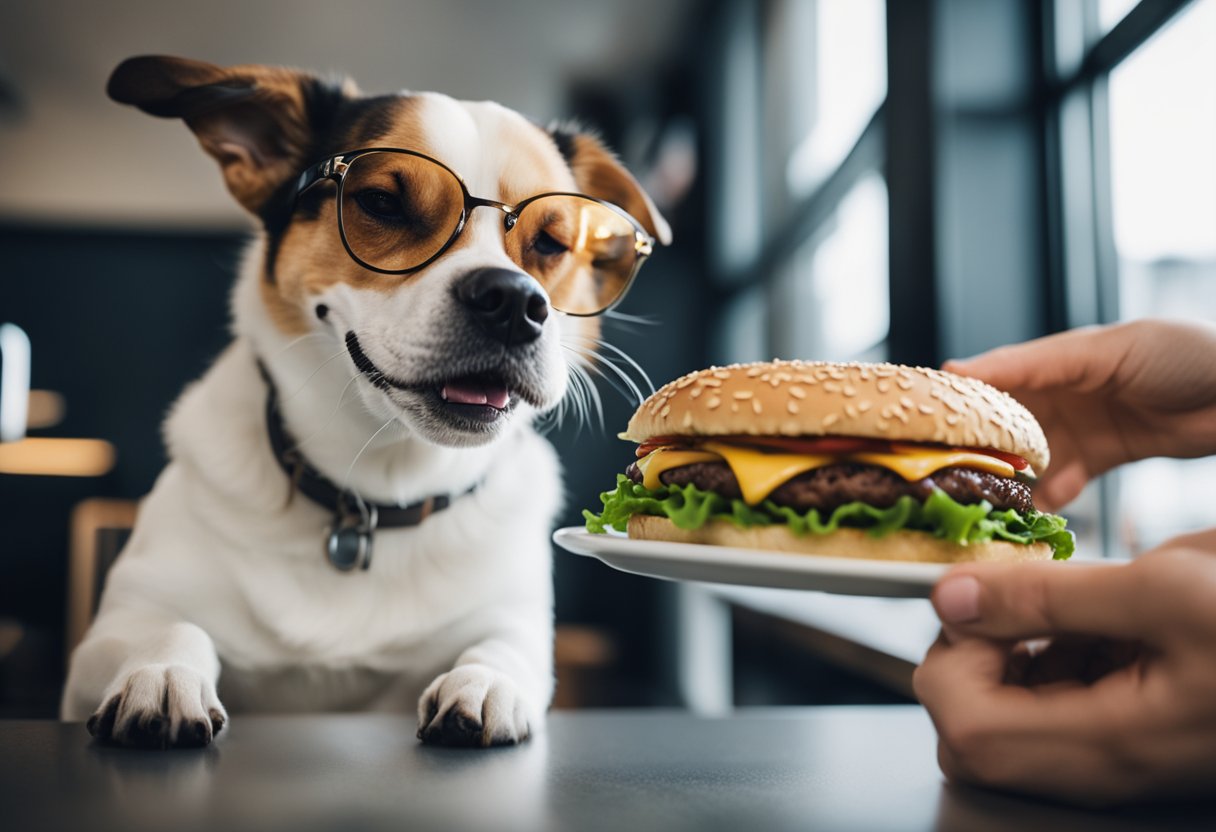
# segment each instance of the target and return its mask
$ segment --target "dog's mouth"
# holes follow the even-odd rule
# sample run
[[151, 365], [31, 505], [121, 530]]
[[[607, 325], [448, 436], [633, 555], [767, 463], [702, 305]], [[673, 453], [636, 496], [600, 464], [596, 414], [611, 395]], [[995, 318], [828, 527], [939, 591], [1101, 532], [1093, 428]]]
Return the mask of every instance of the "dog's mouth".
[[[407, 380], [392, 377], [380, 370], [363, 351], [355, 333], [351, 330], [345, 335], [346, 346], [354, 364], [367, 380], [387, 394], [390, 399], [409, 409], [421, 409], [427, 417], [439, 419], [454, 429], [476, 433], [483, 432], [513, 411], [521, 400], [540, 408], [542, 397], [528, 381], [508, 363], [500, 362], [500, 366], [485, 368], [477, 367], [473, 356], [467, 356], [452, 362], [449, 368], [437, 368], [432, 377]], [[411, 394], [411, 401], [403, 403], [396, 394], [399, 390]]]

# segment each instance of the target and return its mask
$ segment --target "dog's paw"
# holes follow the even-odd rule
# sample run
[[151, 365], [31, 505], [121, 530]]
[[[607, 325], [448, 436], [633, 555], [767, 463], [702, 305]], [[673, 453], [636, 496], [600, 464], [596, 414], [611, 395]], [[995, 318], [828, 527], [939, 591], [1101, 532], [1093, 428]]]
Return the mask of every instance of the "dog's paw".
[[199, 747], [208, 745], [227, 723], [227, 715], [216, 694], [214, 684], [195, 671], [181, 666], [157, 664], [140, 668], [129, 674], [118, 691], [107, 697], [87, 722], [88, 732], [101, 741], [142, 748]]
[[428, 744], [484, 747], [515, 744], [526, 740], [530, 734], [529, 709], [522, 693], [510, 677], [485, 665], [465, 665], [441, 675], [430, 684], [419, 700], [419, 739]]

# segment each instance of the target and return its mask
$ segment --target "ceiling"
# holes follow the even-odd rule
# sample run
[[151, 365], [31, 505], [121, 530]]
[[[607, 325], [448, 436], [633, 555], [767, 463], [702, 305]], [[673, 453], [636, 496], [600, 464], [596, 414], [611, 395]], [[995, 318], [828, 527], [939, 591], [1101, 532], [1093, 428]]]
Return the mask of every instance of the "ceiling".
[[462, 98], [497, 100], [540, 120], [577, 115], [562, 111], [566, 86], [571, 79], [646, 83], [646, 72], [677, 46], [694, 1], [614, 0], [360, 0], [338, 3], [327, 0], [94, 0], [0, 0], [0, 89], [9, 88], [0, 98], [0, 221], [136, 226], [242, 227], [245, 220], [224, 189], [214, 167], [180, 122], [154, 119], [108, 101], [103, 92], [107, 75], [122, 59], [135, 54], [175, 54], [223, 64], [254, 63], [284, 64], [351, 76], [367, 92], [434, 89]]

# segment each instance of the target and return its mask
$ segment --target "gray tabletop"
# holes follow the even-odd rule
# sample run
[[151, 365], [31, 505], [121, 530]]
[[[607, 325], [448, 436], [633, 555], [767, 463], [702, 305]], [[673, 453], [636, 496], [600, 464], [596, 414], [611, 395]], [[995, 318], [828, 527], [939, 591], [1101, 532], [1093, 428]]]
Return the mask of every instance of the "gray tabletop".
[[141, 752], [92, 744], [81, 725], [26, 721], [0, 722], [0, 826], [6, 830], [207, 829], [364, 829], [629, 830], [832, 830], [1119, 829], [1216, 828], [1216, 807], [1162, 807], [1112, 813], [1090, 813], [978, 791], [945, 787], [935, 764], [933, 729], [920, 708], [886, 707], [745, 710], [725, 718], [700, 718], [678, 711], [554, 712], [544, 735], [521, 747], [486, 751], [421, 747], [414, 739], [412, 719], [380, 715], [236, 716], [228, 733], [208, 750]]

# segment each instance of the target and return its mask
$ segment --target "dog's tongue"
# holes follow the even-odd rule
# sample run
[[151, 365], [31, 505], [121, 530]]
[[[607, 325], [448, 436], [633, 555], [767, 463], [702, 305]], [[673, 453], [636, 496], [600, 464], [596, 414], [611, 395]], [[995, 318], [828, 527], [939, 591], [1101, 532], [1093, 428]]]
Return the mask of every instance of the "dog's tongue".
[[496, 383], [470, 379], [459, 379], [444, 383], [441, 393], [443, 399], [452, 403], [479, 405], [488, 405], [500, 410], [505, 408], [510, 400], [510, 394], [506, 387]]

